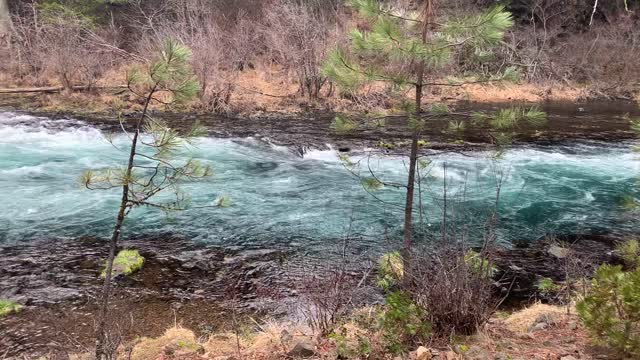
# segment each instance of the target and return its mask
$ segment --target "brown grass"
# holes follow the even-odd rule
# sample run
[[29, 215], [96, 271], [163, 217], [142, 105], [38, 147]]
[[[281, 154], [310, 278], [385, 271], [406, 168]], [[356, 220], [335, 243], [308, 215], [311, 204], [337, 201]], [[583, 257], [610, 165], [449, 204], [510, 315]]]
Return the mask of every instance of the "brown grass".
[[[570, 355], [580, 359], [595, 359], [599, 355], [605, 354], [590, 345], [590, 340], [574, 312], [567, 314], [566, 308], [537, 303], [512, 314], [505, 319], [494, 318], [474, 335], [452, 339], [452, 343], [443, 345], [431, 350], [435, 354], [440, 354], [433, 359], [451, 359], [498, 358], [555, 360]], [[198, 339], [192, 331], [179, 327], [168, 329], [163, 336], [154, 339], [144, 338], [136, 343], [131, 354], [133, 360], [149, 360], [180, 359], [184, 360], [207, 359], [277, 360], [290, 358], [286, 355], [297, 342], [306, 341], [316, 344], [317, 356], [313, 359], [337, 359], [335, 344], [331, 339], [319, 339], [313, 336], [308, 328], [291, 323], [269, 322], [259, 326], [255, 333], [240, 335], [240, 352], [238, 352], [236, 335], [232, 333], [222, 333], [213, 335], [204, 339]], [[353, 321], [342, 325], [340, 332], [353, 341], [360, 336], [372, 334]], [[547, 316], [552, 319], [554, 324], [545, 329], [531, 333], [527, 330], [542, 316]], [[385, 354], [383, 348], [375, 346], [375, 338], [370, 338], [374, 359], [393, 359]], [[91, 358], [87, 353], [70, 357], [79, 360]], [[356, 313], [361, 317], [372, 311], [365, 308]], [[416, 354], [412, 353], [401, 359], [414, 359]], [[127, 354], [123, 349], [122, 358], [127, 358]]]
[[[390, 110], [393, 105], [392, 98], [387, 94], [384, 84], [371, 84], [360, 92], [356, 99], [345, 99], [335, 95], [317, 100], [311, 100], [298, 94], [298, 84], [278, 65], [260, 65], [258, 69], [246, 69], [230, 79], [235, 85], [230, 100], [231, 111], [242, 116], [254, 116], [262, 113], [285, 112], [290, 113], [312, 109], [348, 112], [384, 112]], [[589, 93], [587, 89], [575, 88], [551, 82], [546, 84], [533, 84], [529, 83], [501, 85], [468, 85], [460, 87], [447, 87], [436, 89], [428, 89], [424, 100], [425, 104], [436, 102], [470, 101], [479, 102], [505, 102], [516, 101], [537, 102], [550, 100], [567, 101], [576, 101], [588, 97]], [[134, 111], [141, 108], [125, 89], [85, 92], [50, 94], [38, 95], [39, 103], [29, 105], [45, 111], [63, 111], [80, 113]], [[105, 87], [125, 85], [126, 65], [108, 70], [98, 81], [96, 85]], [[9, 75], [0, 73], [0, 81], [7, 87], [26, 86]], [[188, 111], [201, 111], [203, 106], [196, 100], [183, 108]], [[46, 85], [57, 86], [60, 82], [52, 76], [46, 81]], [[405, 93], [408, 100], [414, 96], [409, 88]], [[151, 106], [156, 109], [164, 109], [163, 105], [158, 103]]]
[[146, 360], [159, 359], [162, 355], [183, 354], [194, 354], [200, 352], [203, 347], [197, 341], [195, 334], [191, 331], [180, 327], [174, 327], [167, 330], [163, 336], [155, 339], [144, 338], [139, 341], [132, 349], [130, 360]]
[[535, 303], [535, 304], [511, 315], [506, 319], [504, 321], [506, 328], [511, 331], [518, 333], [527, 333], [532, 326], [535, 325], [537, 320], [543, 317], [550, 319], [555, 323], [559, 323], [563, 321], [568, 317], [566, 309], [561, 307], [548, 305], [540, 303]]

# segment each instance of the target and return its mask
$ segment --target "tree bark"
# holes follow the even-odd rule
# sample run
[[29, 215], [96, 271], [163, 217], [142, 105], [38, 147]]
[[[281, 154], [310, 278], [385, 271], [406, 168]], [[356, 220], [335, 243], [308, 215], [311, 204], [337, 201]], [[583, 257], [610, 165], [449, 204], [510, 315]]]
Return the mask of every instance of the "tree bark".
[[[418, 144], [420, 133], [418, 128], [413, 130], [409, 163], [409, 172], [407, 182], [407, 187], [404, 214], [403, 251], [403, 256], [405, 264], [409, 264], [413, 240], [413, 227], [412, 221], [416, 170], [418, 155]], [[415, 117], [418, 122], [421, 114], [425, 66], [424, 60], [418, 64], [416, 72], [415, 99]], [[434, 12], [433, 7], [432, 0], [426, 0], [423, 11], [422, 34], [422, 39], [423, 44], [427, 44], [427, 32]]]
[[100, 307], [99, 320], [96, 329], [96, 350], [95, 355], [97, 360], [108, 360], [114, 358], [110, 352], [111, 349], [106, 348], [108, 337], [107, 321], [109, 300], [111, 291], [111, 285], [113, 265], [123, 222], [128, 204], [129, 180], [131, 177], [136, 152], [137, 142], [139, 136], [141, 125], [145, 118], [154, 92], [155, 92], [155, 85], [148, 96], [141, 116], [137, 122], [133, 138], [129, 156], [126, 174], [122, 188], [122, 195], [121, 202], [117, 216], [116, 223], [113, 230], [109, 245], [109, 252], [102, 291], [102, 295]]
[[0, 40], [8, 37], [11, 30], [12, 25], [11, 18], [9, 10], [8, 1], [6, 0], [0, 0]]

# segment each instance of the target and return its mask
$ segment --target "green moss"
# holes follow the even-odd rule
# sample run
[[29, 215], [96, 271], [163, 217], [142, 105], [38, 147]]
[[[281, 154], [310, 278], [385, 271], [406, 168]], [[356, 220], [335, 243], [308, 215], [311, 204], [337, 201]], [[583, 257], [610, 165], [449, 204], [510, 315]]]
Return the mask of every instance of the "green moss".
[[22, 306], [13, 301], [9, 300], [0, 299], [0, 317], [3, 317], [10, 314], [17, 313], [22, 309]]
[[194, 342], [185, 340], [179, 340], [175, 343], [179, 348], [193, 352], [197, 352], [201, 350], [202, 347], [198, 344]]
[[[120, 275], [130, 275], [134, 273], [142, 268], [144, 264], [144, 258], [139, 254], [138, 250], [126, 249], [119, 252], [114, 260], [112, 275], [114, 277]], [[102, 272], [101, 276], [105, 278], [106, 272], [106, 268]]]

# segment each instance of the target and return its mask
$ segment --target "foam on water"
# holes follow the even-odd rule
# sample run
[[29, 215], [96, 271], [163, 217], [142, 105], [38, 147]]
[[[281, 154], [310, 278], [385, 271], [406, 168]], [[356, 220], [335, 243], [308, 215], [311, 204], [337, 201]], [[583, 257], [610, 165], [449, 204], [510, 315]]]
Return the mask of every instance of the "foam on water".
[[[169, 218], [151, 209], [136, 209], [125, 223], [125, 236], [140, 233], [171, 231], [205, 242], [228, 245], [268, 246], [298, 244], [306, 248], [322, 247], [326, 240], [342, 237], [349, 230], [380, 242], [383, 232], [394, 236], [400, 228], [403, 192], [388, 185], [376, 194], [377, 199], [366, 193], [358, 180], [345, 169], [335, 150], [310, 150], [302, 156], [288, 148], [276, 146], [254, 139], [227, 139], [203, 138], [186, 154], [213, 165], [215, 175], [211, 179], [183, 186], [193, 199], [193, 206], [210, 205], [220, 195], [230, 196], [232, 206], [225, 208], [191, 209]], [[608, 231], [632, 231], [637, 224], [635, 217], [621, 210], [619, 203], [624, 196], [636, 193], [635, 177], [640, 173], [639, 163], [629, 144], [594, 144], [568, 146], [515, 148], [506, 152], [499, 162], [491, 161], [489, 153], [449, 154], [432, 157], [429, 166], [422, 171], [425, 211], [422, 218], [437, 233], [445, 167], [449, 200], [455, 201], [461, 226], [482, 228], [496, 197], [496, 187], [501, 177], [498, 234], [501, 240], [533, 239], [551, 232]], [[0, 241], [28, 240], [35, 238], [109, 234], [118, 204], [118, 191], [87, 191], [78, 186], [77, 177], [84, 169], [120, 166], [126, 161], [126, 137], [115, 138], [116, 148], [107, 142], [100, 130], [75, 120], [57, 120], [0, 112], [0, 197], [3, 201], [3, 209], [0, 213]], [[360, 162], [362, 171], [367, 172], [369, 167], [382, 179], [389, 182], [402, 182], [407, 173], [402, 158], [378, 155], [370, 156], [363, 152], [351, 160]]]

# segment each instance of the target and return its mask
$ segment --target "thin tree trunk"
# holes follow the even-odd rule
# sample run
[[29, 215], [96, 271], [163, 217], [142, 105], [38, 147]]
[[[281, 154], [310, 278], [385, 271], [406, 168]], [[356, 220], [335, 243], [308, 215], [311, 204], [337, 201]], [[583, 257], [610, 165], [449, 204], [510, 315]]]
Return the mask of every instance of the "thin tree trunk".
[[109, 349], [105, 348], [107, 344], [107, 327], [108, 307], [111, 289], [112, 272], [115, 254], [120, 236], [128, 201], [129, 182], [132, 172], [138, 139], [141, 125], [144, 120], [155, 89], [155, 85], [147, 97], [143, 112], [136, 125], [129, 156], [126, 174], [122, 188], [122, 195], [121, 202], [116, 221], [110, 241], [109, 246], [109, 252], [102, 291], [102, 297], [100, 307], [99, 320], [96, 330], [97, 334], [96, 343], [96, 359], [101, 360], [112, 359]]
[[[405, 204], [404, 217], [403, 248], [403, 256], [406, 265], [409, 263], [411, 253], [413, 238], [413, 231], [412, 222], [415, 182], [415, 178], [418, 153], [418, 145], [420, 130], [414, 128], [412, 136], [411, 148], [409, 164], [409, 172], [407, 182], [407, 188]], [[425, 69], [425, 64], [423, 60], [418, 65], [416, 73], [415, 98], [415, 117], [418, 122], [421, 112], [423, 89], [423, 81]], [[432, 0], [427, 0], [423, 10], [422, 39], [424, 45], [427, 41], [427, 33], [430, 22], [433, 16], [433, 11]]]
[[[419, 130], [414, 128], [412, 136], [411, 148], [409, 162], [409, 172], [407, 182], [407, 188], [404, 215], [405, 215], [404, 222], [403, 245], [405, 253], [404, 255], [408, 258], [410, 254], [412, 246], [412, 223], [413, 207], [415, 184], [415, 178], [418, 153]], [[422, 82], [422, 77], [424, 70], [424, 64], [420, 64], [420, 68], [418, 70], [418, 80], [415, 89], [415, 113], [416, 119], [419, 119], [421, 108], [423, 87]]]
[[0, 42], [6, 38], [8, 40], [9, 35], [11, 31], [12, 24], [9, 10], [8, 1], [6, 0], [0, 0]]

